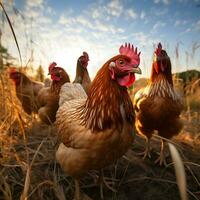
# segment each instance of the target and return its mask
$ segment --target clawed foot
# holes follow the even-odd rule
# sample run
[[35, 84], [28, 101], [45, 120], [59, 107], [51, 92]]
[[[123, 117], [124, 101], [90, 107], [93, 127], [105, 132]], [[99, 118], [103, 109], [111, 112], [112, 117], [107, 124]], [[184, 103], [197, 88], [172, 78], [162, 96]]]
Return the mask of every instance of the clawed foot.
[[103, 186], [106, 186], [110, 191], [111, 189], [111, 191], [116, 193], [118, 191], [113, 187], [115, 186], [115, 182], [118, 181], [119, 181], [119, 180], [107, 177], [104, 177], [103, 172], [104, 171], [101, 171], [99, 177], [98, 181], [100, 185], [100, 195], [101, 199], [104, 199], [103, 188]]
[[73, 180], [75, 181], [75, 189], [74, 200], [93, 200], [91, 198], [84, 193], [83, 194], [80, 190], [79, 180], [77, 179]]
[[165, 144], [163, 140], [161, 140], [161, 147], [160, 154], [158, 158], [155, 162], [156, 163], [154, 164], [159, 163], [160, 166], [164, 164], [164, 166], [167, 166], [166, 160], [165, 149]]
[[165, 154], [164, 156], [164, 152], [160, 152], [160, 155], [159, 156], [154, 163], [157, 164], [158, 162], [160, 166], [165, 165], [163, 166], [167, 166]]
[[117, 192], [117, 191], [114, 187], [117, 181], [120, 181], [117, 179], [115, 179], [107, 177], [103, 177], [102, 183], [105, 185], [103, 186], [105, 186], [110, 190], [113, 192]]
[[138, 156], [143, 156], [143, 159], [147, 158], [145, 157], [151, 158], [151, 156], [150, 151], [147, 147], [144, 152], [138, 153], [135, 154]]
[[145, 151], [141, 153], [137, 153], [136, 155], [141, 156], [143, 156], [143, 160], [144, 159], [147, 157], [151, 158], [150, 150], [151, 152], [150, 143], [150, 139], [146, 139], [145, 150]]

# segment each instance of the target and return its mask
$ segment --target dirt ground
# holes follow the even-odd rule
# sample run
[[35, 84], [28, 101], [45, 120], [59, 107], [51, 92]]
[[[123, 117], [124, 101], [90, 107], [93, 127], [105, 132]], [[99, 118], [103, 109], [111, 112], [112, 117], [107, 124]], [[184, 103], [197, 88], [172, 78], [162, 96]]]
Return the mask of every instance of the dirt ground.
[[[27, 169], [33, 159], [34, 155], [36, 156], [31, 168], [30, 172], [29, 195], [31, 200], [42, 199], [73, 199], [74, 186], [73, 179], [62, 172], [58, 164], [56, 163], [54, 158], [58, 143], [55, 135], [55, 129], [42, 124], [36, 121], [30, 126], [25, 127], [25, 133], [27, 137], [25, 142], [23, 136], [17, 133], [17, 128], [8, 141], [4, 138], [9, 145], [8, 149], [2, 149], [1, 156], [0, 178], [1, 182], [0, 189], [0, 199], [19, 199], [24, 188]], [[160, 142], [158, 138], [152, 138], [152, 147], [151, 158], [144, 159], [136, 154], [144, 150], [144, 139], [137, 135], [134, 144], [127, 154], [114, 165], [104, 169], [104, 176], [111, 184], [115, 191], [113, 191], [105, 187], [104, 192], [105, 199], [121, 199], [125, 200], [134, 199], [138, 200], [143, 199], [149, 200], [154, 199], [179, 199], [179, 195], [175, 175], [170, 155], [167, 159], [168, 166], [160, 166], [154, 163], [158, 155]], [[186, 170], [187, 178], [187, 184], [189, 199], [200, 199], [200, 164], [200, 158], [199, 154], [200, 146], [200, 138], [193, 135], [192, 131], [199, 130], [200, 122], [193, 118], [191, 127], [187, 125], [187, 114], [184, 114], [186, 126], [180, 135], [173, 139], [182, 155]], [[99, 186], [97, 182], [98, 176], [98, 172], [93, 171], [86, 174], [81, 180], [81, 190], [91, 198], [96, 200], [100, 199]]]

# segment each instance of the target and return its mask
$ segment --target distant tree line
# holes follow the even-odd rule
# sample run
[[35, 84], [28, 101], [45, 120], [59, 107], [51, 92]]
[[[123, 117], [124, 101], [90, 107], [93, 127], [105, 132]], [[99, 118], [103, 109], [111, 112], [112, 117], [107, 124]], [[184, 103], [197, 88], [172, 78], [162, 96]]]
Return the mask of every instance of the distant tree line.
[[177, 74], [179, 78], [181, 78], [185, 84], [186, 83], [187, 83], [200, 78], [200, 71], [196, 70], [186, 70], [188, 71], [181, 72]]
[[0, 70], [4, 69], [4, 68], [9, 66], [13, 64], [12, 63], [14, 59], [8, 52], [7, 48], [6, 48], [0, 44]]

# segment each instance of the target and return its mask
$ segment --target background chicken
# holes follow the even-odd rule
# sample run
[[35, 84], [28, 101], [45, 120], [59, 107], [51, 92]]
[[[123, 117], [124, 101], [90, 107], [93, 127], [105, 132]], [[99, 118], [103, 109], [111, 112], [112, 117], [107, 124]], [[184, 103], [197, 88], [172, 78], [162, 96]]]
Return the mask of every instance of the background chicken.
[[94, 169], [99, 170], [111, 164], [123, 155], [128, 149], [133, 142], [134, 130], [133, 121], [134, 123], [134, 113], [133, 106], [127, 91], [127, 87], [131, 86], [135, 80], [135, 73], [142, 73], [138, 66], [140, 62], [140, 53], [137, 53], [137, 48], [135, 49], [131, 46], [126, 44], [125, 47], [121, 46], [119, 50], [120, 54], [108, 60], [98, 72], [92, 83], [87, 96], [80, 86], [78, 90], [78, 84], [74, 84], [66, 83], [61, 89], [61, 95], [65, 95], [67, 101], [59, 107], [56, 117], [56, 123], [58, 132], [58, 136], [61, 142], [58, 150], [56, 154], [56, 158], [65, 172], [75, 178], [76, 194], [76, 198], [80, 199], [78, 179], [89, 170]]
[[44, 84], [40, 82], [34, 81], [33, 81], [24, 74], [24, 73], [16, 71], [15, 69], [11, 69], [9, 73], [10, 78], [12, 79], [15, 85], [16, 90], [16, 94], [21, 103], [23, 108], [26, 113], [30, 115], [32, 113], [37, 113], [39, 108], [38, 102], [37, 100], [37, 96], [39, 92], [44, 86]]
[[53, 123], [56, 119], [56, 114], [58, 107], [59, 99], [59, 95], [60, 89], [63, 84], [67, 82], [70, 82], [69, 76], [68, 75], [63, 68], [56, 66], [57, 65], [54, 61], [49, 67], [49, 73], [51, 76], [52, 82], [50, 87], [43, 88], [39, 93], [38, 96], [38, 102], [40, 107], [38, 113], [40, 118], [44, 123], [49, 124]]
[[[174, 91], [172, 77], [171, 68], [171, 64], [170, 59], [165, 50], [162, 49], [162, 45], [159, 43], [157, 48], [154, 54], [154, 58], [152, 66], [152, 70], [149, 84], [144, 88], [140, 90], [136, 93], [134, 101], [134, 105], [136, 112], [136, 127], [138, 132], [143, 135], [146, 139], [146, 149], [144, 153], [144, 159], [147, 155], [150, 156], [149, 152], [150, 148], [150, 139], [154, 131], [157, 131], [159, 135], [166, 138], [170, 138], [180, 132], [182, 128], [182, 124], [179, 116], [183, 108], [183, 104], [181, 99], [179, 95]], [[161, 149], [160, 156], [156, 162], [165, 163], [164, 150], [164, 142], [165, 141], [161, 140]]]
[[91, 80], [87, 69], [89, 58], [88, 54], [85, 52], [83, 52], [83, 55], [78, 58], [77, 62], [76, 75], [75, 79], [73, 83], [80, 83], [84, 89], [87, 94], [91, 83]]

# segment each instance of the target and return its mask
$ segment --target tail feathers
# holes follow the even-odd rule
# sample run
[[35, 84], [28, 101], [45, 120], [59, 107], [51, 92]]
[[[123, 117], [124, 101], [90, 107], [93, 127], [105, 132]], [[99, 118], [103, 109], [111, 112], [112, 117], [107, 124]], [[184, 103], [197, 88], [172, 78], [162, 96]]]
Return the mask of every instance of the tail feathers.
[[63, 105], [66, 101], [69, 101], [75, 99], [83, 99], [87, 98], [87, 95], [84, 90], [82, 86], [78, 83], [65, 83], [61, 88], [60, 93], [59, 106]]
[[172, 157], [173, 163], [174, 161], [174, 166], [175, 170], [176, 178], [179, 190], [181, 198], [181, 200], [188, 200], [187, 192], [186, 189], [187, 187], [186, 182], [186, 178], [184, 166], [183, 162], [179, 153], [176, 148], [172, 143], [168, 143], [170, 152]]

